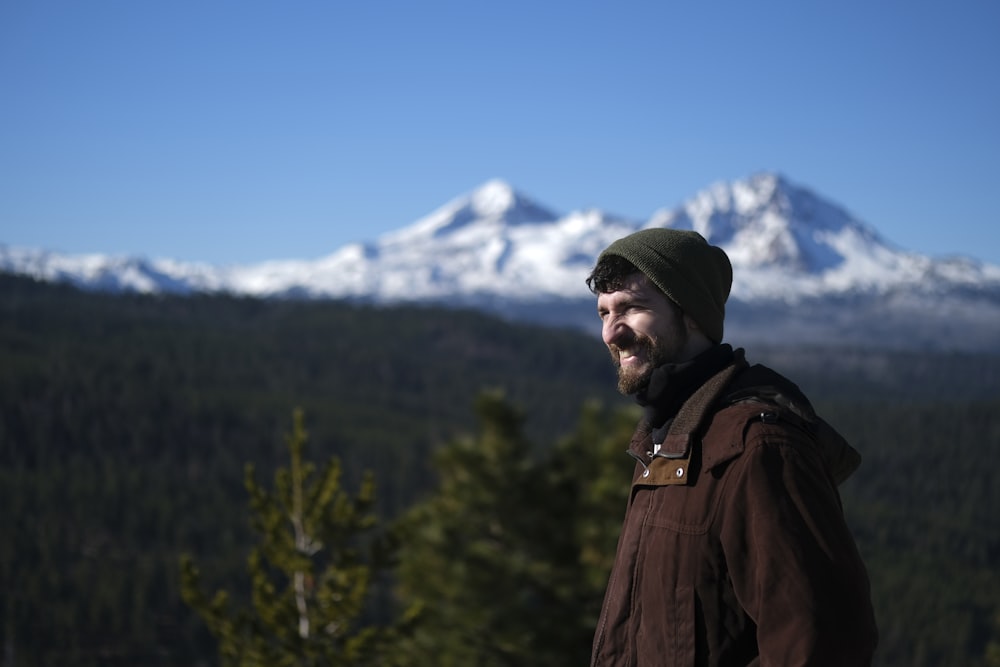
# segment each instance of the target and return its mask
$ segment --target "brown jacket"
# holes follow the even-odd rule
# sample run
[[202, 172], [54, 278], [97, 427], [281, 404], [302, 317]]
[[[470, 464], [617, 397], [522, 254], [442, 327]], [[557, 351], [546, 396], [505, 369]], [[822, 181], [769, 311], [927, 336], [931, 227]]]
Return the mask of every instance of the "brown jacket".
[[837, 433], [816, 416], [793, 384], [763, 366], [748, 367], [739, 350], [734, 361], [696, 391], [678, 411], [657, 454], [652, 456], [651, 426], [641, 423], [629, 450], [638, 461], [615, 560], [594, 642], [593, 667], [649, 666], [827, 665], [840, 667], [871, 664], [877, 637], [867, 575], [843, 515], [837, 485], [855, 469], [861, 459]]

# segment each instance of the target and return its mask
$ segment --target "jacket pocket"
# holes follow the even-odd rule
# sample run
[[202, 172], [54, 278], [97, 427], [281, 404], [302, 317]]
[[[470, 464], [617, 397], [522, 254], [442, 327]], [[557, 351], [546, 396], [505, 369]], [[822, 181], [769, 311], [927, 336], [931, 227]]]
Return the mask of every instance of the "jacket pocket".
[[716, 513], [719, 481], [712, 479], [702, 481], [698, 486], [674, 486], [654, 487], [646, 490], [652, 495], [646, 519], [646, 525], [669, 530], [684, 535], [701, 535], [706, 533]]

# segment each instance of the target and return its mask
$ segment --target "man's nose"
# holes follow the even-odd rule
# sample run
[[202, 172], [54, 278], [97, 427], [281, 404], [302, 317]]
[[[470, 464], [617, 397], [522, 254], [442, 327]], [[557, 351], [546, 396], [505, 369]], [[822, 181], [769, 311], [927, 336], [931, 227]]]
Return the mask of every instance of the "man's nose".
[[628, 333], [628, 327], [618, 318], [608, 316], [605, 320], [602, 326], [602, 335], [603, 341], [606, 345], [619, 344]]

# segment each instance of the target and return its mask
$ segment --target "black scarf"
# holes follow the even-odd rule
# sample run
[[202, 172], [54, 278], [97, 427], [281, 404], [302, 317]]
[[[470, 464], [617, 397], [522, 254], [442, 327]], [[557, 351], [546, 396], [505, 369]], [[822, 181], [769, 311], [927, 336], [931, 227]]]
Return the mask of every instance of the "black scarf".
[[644, 423], [652, 435], [655, 443], [662, 442], [673, 418], [687, 399], [710, 378], [734, 361], [735, 355], [731, 345], [721, 344], [708, 349], [689, 361], [675, 364], [665, 364], [654, 369], [647, 387], [636, 394], [636, 402], [644, 408]]

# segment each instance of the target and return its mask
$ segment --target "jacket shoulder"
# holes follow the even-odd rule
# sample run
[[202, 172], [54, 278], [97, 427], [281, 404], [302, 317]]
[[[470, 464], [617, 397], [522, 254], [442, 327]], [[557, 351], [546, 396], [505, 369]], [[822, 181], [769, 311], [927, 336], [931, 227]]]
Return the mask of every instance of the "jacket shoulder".
[[831, 425], [813, 412], [807, 400], [799, 393], [800, 398], [792, 397], [791, 405], [767, 395], [761, 396], [748, 394], [722, 407], [714, 414], [702, 439], [704, 469], [709, 470], [738, 456], [755, 443], [768, 442], [780, 442], [799, 448], [810, 448], [814, 450], [838, 485], [848, 478], [860, 466], [861, 456]]

